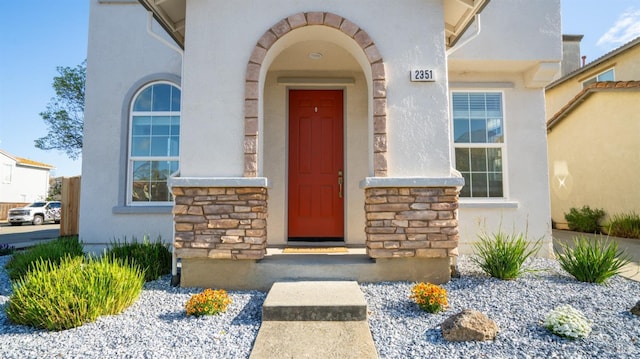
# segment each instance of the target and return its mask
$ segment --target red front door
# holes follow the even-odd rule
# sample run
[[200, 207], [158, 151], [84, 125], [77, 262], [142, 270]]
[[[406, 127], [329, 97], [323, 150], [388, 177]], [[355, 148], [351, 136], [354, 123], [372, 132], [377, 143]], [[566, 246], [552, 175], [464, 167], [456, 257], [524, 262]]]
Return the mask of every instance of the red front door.
[[317, 239], [336, 238], [343, 239], [344, 218], [343, 185], [343, 92], [339, 90], [289, 90], [289, 146], [288, 191], [288, 238], [300, 238]]

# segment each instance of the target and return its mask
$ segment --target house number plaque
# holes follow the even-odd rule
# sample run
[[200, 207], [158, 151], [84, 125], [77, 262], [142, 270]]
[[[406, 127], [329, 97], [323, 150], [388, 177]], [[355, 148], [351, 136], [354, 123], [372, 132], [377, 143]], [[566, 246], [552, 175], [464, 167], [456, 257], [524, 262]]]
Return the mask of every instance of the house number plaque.
[[433, 70], [429, 69], [415, 69], [410, 71], [410, 78], [412, 82], [433, 82], [436, 80], [435, 79], [433, 75]]

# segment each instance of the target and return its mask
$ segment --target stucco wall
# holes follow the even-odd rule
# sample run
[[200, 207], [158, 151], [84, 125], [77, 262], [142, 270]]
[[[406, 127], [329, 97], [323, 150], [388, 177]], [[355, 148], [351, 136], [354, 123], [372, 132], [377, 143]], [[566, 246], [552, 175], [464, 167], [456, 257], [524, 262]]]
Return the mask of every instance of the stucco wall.
[[[17, 165], [14, 160], [0, 153], [0, 202], [32, 202], [46, 199], [48, 193], [49, 183], [49, 170], [47, 169], [28, 167]], [[4, 171], [10, 172], [10, 181], [5, 183], [5, 175], [9, 177]]]
[[[90, 25], [88, 42], [86, 92], [80, 225], [80, 239], [84, 242], [87, 250], [101, 250], [102, 246], [116, 239], [137, 237], [140, 241], [145, 234], [155, 240], [160, 234], [164, 241], [170, 242], [172, 238], [172, 226], [171, 205], [156, 215], [145, 209], [136, 210], [131, 214], [114, 213], [114, 208], [125, 205], [126, 169], [129, 103], [136, 90], [152, 79], [179, 79], [181, 71], [181, 56], [147, 34], [147, 12], [138, 4], [119, 4], [99, 3], [95, 0], [90, 5]], [[155, 22], [153, 27], [157, 33], [164, 32]]]
[[640, 77], [640, 44], [594, 67], [593, 68], [547, 90], [546, 97], [547, 119], [553, 116], [577, 94], [583, 89], [582, 82], [596, 75], [613, 67], [614, 73], [615, 81], [625, 81], [638, 80]]
[[[543, 239], [545, 243], [541, 255], [550, 255], [551, 231], [548, 177], [546, 153], [547, 149], [543, 89], [534, 89], [526, 88], [521, 74], [497, 73], [474, 74], [450, 73], [450, 81], [457, 84], [451, 90], [460, 91], [469, 90], [492, 91], [502, 91], [504, 100], [504, 126], [506, 151], [503, 161], [505, 199], [461, 198], [459, 214], [460, 236], [460, 253], [471, 253], [472, 244], [478, 240], [477, 234], [483, 231], [492, 233], [501, 229], [508, 233], [528, 233], [530, 239]], [[496, 88], [496, 83], [501, 83], [503, 87]]]
[[608, 215], [632, 211], [640, 213], [640, 176], [640, 142], [637, 137], [640, 132], [640, 118], [638, 118], [638, 98], [640, 92], [635, 91], [596, 92], [548, 132], [549, 152], [549, 167], [551, 182], [551, 191], [552, 217], [555, 222], [566, 223], [564, 216], [572, 207], [580, 208], [585, 205], [595, 208], [603, 208]]
[[[450, 58], [452, 62], [461, 61], [468, 61], [472, 62], [485, 61], [480, 65], [486, 69], [491, 67], [495, 70], [517, 69], [521, 70], [531, 65], [533, 61], [559, 61], [562, 53], [561, 34], [560, 0], [544, 0], [540, 1], [520, 0], [511, 0], [507, 1], [490, 1], [479, 16], [480, 20], [479, 29], [477, 23], [472, 24], [465, 35], [460, 39], [457, 45], [459, 48], [452, 52]], [[473, 37], [472, 41], [466, 41]]]
[[[255, 44], [265, 31], [282, 19], [294, 14], [309, 11], [329, 11], [347, 19], [366, 31], [375, 43], [385, 62], [387, 82], [388, 176], [449, 176], [450, 160], [449, 152], [446, 80], [442, 17], [442, 4], [438, 1], [372, 2], [363, 0], [349, 1], [322, 1], [305, 0], [293, 2], [281, 0], [265, 2], [253, 2], [248, 7], [246, 2], [192, 1], [187, 3], [187, 35], [183, 85], [185, 103], [183, 117], [195, 120], [184, 123], [182, 156], [192, 159], [181, 166], [181, 176], [205, 177], [210, 176], [241, 176], [243, 172], [243, 149], [244, 81], [247, 63]], [[418, 66], [433, 68], [438, 81], [434, 83], [410, 83], [409, 70]], [[385, 14], [383, 20], [370, 14]], [[399, 23], [390, 19], [403, 19]], [[243, 21], [237, 21], [241, 13]]]

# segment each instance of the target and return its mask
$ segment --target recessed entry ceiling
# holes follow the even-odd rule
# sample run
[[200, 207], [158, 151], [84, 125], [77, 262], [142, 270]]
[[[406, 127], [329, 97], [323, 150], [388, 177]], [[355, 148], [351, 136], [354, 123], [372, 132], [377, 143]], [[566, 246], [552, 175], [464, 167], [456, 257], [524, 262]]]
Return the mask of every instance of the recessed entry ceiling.
[[[361, 71], [360, 66], [350, 53], [341, 47], [333, 43], [319, 40], [310, 40], [296, 43], [281, 52], [275, 59], [269, 68], [270, 71], [292, 71], [311, 70], [334, 71]], [[321, 59], [312, 59], [309, 55], [313, 53], [322, 53]]]

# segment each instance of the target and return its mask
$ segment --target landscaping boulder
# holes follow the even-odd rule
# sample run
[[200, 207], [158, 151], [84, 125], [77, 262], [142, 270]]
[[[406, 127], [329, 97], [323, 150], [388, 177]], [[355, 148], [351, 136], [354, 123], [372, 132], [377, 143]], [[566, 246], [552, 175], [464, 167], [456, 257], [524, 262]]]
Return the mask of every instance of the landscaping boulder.
[[638, 316], [640, 316], [640, 301], [638, 301], [633, 308], [631, 308], [630, 312], [635, 315]]
[[448, 341], [480, 341], [493, 340], [498, 332], [498, 327], [496, 323], [481, 312], [470, 309], [466, 309], [452, 316], [447, 319], [441, 324], [441, 328], [444, 339]]

